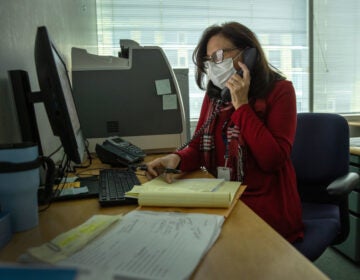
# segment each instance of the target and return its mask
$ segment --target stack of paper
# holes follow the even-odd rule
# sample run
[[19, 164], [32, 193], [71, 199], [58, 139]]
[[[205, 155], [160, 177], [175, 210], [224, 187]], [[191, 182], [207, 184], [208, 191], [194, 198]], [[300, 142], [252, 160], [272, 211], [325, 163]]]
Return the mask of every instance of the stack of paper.
[[96, 272], [104, 271], [104, 277], [111, 275], [111, 279], [185, 279], [189, 278], [201, 259], [214, 243], [219, 235], [224, 218], [218, 215], [176, 213], [168, 212], [133, 211], [129, 213], [106, 232], [82, 249], [65, 260], [58, 262], [59, 265], [69, 266]]

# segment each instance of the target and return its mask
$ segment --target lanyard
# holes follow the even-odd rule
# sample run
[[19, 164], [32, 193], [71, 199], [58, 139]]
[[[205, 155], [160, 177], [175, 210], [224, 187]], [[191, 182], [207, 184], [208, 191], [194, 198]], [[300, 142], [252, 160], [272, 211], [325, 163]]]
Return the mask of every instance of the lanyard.
[[225, 162], [224, 163], [224, 167], [228, 167], [227, 166], [229, 155], [229, 143], [227, 133], [227, 127], [228, 121], [225, 121], [222, 128], [222, 137], [225, 147], [225, 151], [224, 158]]

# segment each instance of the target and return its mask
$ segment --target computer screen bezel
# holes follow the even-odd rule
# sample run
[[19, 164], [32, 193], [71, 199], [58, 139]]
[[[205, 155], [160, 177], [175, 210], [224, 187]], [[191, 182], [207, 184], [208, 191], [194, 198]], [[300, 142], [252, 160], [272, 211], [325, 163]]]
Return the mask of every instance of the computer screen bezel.
[[[37, 30], [35, 42], [35, 62], [40, 90], [40, 97], [45, 106], [49, 121], [54, 135], [59, 137], [65, 153], [69, 159], [75, 163], [79, 164], [83, 163], [85, 151], [85, 142], [83, 137], [75, 103], [73, 99], [73, 93], [66, 65], [54, 43], [53, 43], [45, 26], [40, 26]], [[63, 81], [61, 78], [58, 66], [63, 67]], [[63, 64], [57, 66], [56, 57], [58, 58], [58, 63]], [[79, 125], [74, 124], [74, 121]]]

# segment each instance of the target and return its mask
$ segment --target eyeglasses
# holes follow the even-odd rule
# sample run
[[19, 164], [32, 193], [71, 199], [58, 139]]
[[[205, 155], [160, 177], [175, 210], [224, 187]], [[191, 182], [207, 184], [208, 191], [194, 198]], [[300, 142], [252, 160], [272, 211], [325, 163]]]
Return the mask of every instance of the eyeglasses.
[[220, 49], [216, 51], [210, 56], [205, 56], [204, 58], [204, 62], [211, 61], [215, 63], [215, 64], [219, 64], [219, 63], [223, 62], [224, 58], [224, 53], [227, 52], [235, 50], [240, 48], [235, 47], [237, 48]]

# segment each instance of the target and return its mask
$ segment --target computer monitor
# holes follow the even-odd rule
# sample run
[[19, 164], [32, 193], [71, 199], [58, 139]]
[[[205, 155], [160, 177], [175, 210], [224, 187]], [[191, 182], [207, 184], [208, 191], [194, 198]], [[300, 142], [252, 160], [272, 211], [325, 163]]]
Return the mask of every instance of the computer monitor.
[[46, 27], [42, 26], [37, 29], [35, 44], [35, 61], [40, 91], [38, 95], [40, 100], [44, 103], [51, 127], [54, 135], [59, 136], [64, 150], [68, 158], [75, 163], [79, 164], [83, 163], [85, 151], [85, 143], [81, 129], [79, 120], [72, 92], [72, 89], [66, 66], [54, 44], [51, 40]]

